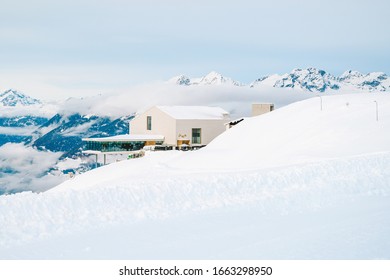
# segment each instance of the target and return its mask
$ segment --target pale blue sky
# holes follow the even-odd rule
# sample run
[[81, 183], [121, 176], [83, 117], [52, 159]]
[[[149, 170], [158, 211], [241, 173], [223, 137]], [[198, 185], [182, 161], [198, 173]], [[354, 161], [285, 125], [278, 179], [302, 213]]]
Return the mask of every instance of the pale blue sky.
[[37, 97], [60, 98], [64, 96], [90, 95], [96, 93], [119, 90], [134, 85], [167, 79], [178, 74], [184, 74], [194, 77], [204, 75], [213, 70], [220, 72], [224, 75], [246, 83], [268, 74], [289, 72], [294, 68], [311, 66], [321, 68], [335, 75], [351, 69], [363, 72], [382, 71], [390, 74], [390, 0], [351, 1], [284, 0], [262, 1], [249, 0], [231, 1], [198, 0], [194, 1], [109, 0], [25, 1], [18, 0], [8, 1], [0, 0], [0, 89], [16, 88]]

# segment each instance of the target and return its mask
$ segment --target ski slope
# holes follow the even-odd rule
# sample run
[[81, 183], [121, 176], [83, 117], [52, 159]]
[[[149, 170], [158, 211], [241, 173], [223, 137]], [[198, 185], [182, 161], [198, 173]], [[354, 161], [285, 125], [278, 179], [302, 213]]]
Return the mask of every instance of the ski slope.
[[[88, 172], [43, 193], [23, 193], [0, 197], [0, 258], [7, 259], [390, 259], [390, 253], [390, 96], [383, 94], [357, 94], [317, 97], [295, 103], [264, 115], [248, 119], [221, 135], [205, 148], [195, 152], [150, 152], [143, 158], [119, 162]], [[376, 104], [378, 104], [378, 122], [376, 118]]]

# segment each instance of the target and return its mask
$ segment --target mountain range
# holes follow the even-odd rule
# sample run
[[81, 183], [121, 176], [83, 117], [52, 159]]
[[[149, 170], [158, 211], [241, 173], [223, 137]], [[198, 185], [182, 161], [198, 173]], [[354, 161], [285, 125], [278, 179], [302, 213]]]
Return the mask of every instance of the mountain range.
[[[16, 90], [8, 90], [0, 95], [0, 149], [7, 154], [14, 148], [18, 149], [14, 157], [4, 158], [0, 157], [0, 194], [18, 192], [28, 189], [34, 180], [48, 177], [48, 185], [44, 186], [44, 179], [39, 181], [40, 191], [50, 186], [50, 177], [57, 176], [66, 179], [66, 174], [78, 174], [94, 168], [96, 164], [82, 154], [83, 143], [81, 138], [110, 136], [129, 133], [129, 121], [133, 116], [112, 117], [90, 114], [64, 112], [60, 111], [51, 117], [47, 117], [47, 110], [43, 109], [45, 102], [30, 97]], [[20, 176], [20, 167], [29, 163], [29, 155], [32, 150], [36, 151], [34, 155], [41, 154], [43, 159], [46, 153], [58, 156], [51, 166], [44, 172], [34, 172], [31, 165], [31, 171], [24, 175], [23, 181], [13, 179]], [[23, 149], [18, 146], [2, 146], [7, 144], [22, 145]], [[39, 115], [38, 109], [43, 111], [44, 115]], [[77, 163], [69, 165], [68, 161], [74, 161]], [[17, 159], [19, 163], [16, 165], [12, 165]]]
[[289, 73], [281, 75], [276, 74], [260, 77], [248, 85], [224, 76], [214, 71], [200, 78], [190, 78], [184, 75], [177, 76], [170, 79], [167, 83], [185, 86], [208, 85], [229, 85], [254, 88], [266, 86], [277, 88], [292, 88], [310, 92], [319, 92], [323, 93], [329, 91], [345, 90], [350, 91], [390, 91], [390, 79], [384, 72], [375, 72], [364, 74], [357, 71], [348, 70], [338, 77], [331, 74], [323, 70], [315, 68], [310, 68], [304, 69], [296, 68]]
[[[248, 84], [240, 82], [214, 71], [200, 78], [191, 78], [184, 75], [175, 76], [167, 81], [168, 84], [184, 86], [213, 86], [224, 85], [240, 87], [258, 88], [262, 87], [289, 88], [312, 92], [318, 92], [325, 93], [329, 91], [332, 92], [340, 90], [353, 91], [385, 92], [390, 90], [390, 78], [384, 72], [373, 72], [366, 74], [351, 70], [346, 71], [339, 76], [335, 76], [323, 70], [311, 67], [304, 69], [297, 68], [288, 73], [280, 75], [278, 74], [269, 75], [261, 77]], [[0, 107], [27, 107], [33, 105], [43, 105], [42, 101], [31, 97], [14, 89], [10, 89], [0, 94]]]
[[[82, 151], [82, 138], [111, 136], [128, 133], [129, 129], [129, 121], [133, 118], [135, 111], [140, 105], [126, 95], [112, 98], [100, 96], [90, 99], [69, 99], [62, 103], [52, 104], [33, 98], [14, 89], [10, 89], [0, 94], [0, 152], [3, 145], [11, 143], [20, 144], [27, 148], [39, 152], [58, 153], [57, 162], [50, 167], [46, 174], [40, 173], [35, 176], [43, 176], [51, 172], [66, 174], [65, 172], [80, 173], [95, 167], [92, 159], [83, 160]], [[209, 102], [221, 102], [222, 106], [229, 106], [225, 101], [233, 102], [234, 106], [229, 110], [234, 110], [243, 105], [249, 107], [250, 100], [239, 104], [242, 94], [246, 94], [247, 99], [271, 101], [276, 103], [278, 98], [270, 88], [277, 88], [294, 90], [294, 96], [301, 96], [296, 99], [305, 99], [310, 97], [307, 93], [317, 93], [386, 92], [390, 92], [390, 80], [385, 73], [377, 72], [365, 74], [355, 71], [347, 71], [337, 77], [317, 68], [295, 69], [290, 73], [282, 75], [276, 74], [262, 77], [249, 84], [244, 84], [222, 75], [216, 72], [212, 72], [202, 78], [189, 78], [183, 75], [172, 78], [166, 83], [168, 91], [164, 91], [163, 99], [154, 100], [149, 102], [188, 102], [193, 99], [184, 100], [177, 96], [190, 97], [183, 93], [182, 87], [198, 89], [203, 95], [196, 94], [197, 102], [201, 102], [198, 96], [209, 96], [216, 92], [216, 99], [211, 98]], [[7, 158], [0, 158], [0, 193], [16, 188], [6, 181], [6, 176], [19, 176], [18, 172], [14, 167], [9, 165]], [[58, 164], [67, 160], [75, 160], [81, 162], [72, 167], [60, 168]], [[278, 92], [279, 98], [294, 101], [285, 97], [283, 92]], [[228, 94], [229, 90], [225, 90], [224, 86], [233, 90]], [[170, 97], [169, 92], [178, 92]], [[172, 84], [178, 87], [172, 90]], [[19, 185], [17, 190], [24, 190]], [[158, 94], [150, 96], [158, 97]], [[29, 182], [28, 178], [24, 181]], [[8, 147], [4, 149], [13, 149]]]
[[241, 83], [230, 78], [225, 77], [220, 74], [220, 73], [213, 71], [208, 74], [207, 75], [200, 78], [190, 78], [184, 75], [175, 76], [169, 80], [168, 79], [168, 83], [180, 85], [190, 86], [191, 85], [226, 85], [241, 86], [245, 85]]

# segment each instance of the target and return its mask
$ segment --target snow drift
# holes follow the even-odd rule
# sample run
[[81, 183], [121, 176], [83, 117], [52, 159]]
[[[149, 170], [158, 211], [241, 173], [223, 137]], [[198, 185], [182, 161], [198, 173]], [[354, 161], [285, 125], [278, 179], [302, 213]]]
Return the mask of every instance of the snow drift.
[[[296, 103], [259, 117], [249, 118], [213, 141], [207, 148], [194, 152], [150, 152], [144, 158], [116, 163], [88, 172], [43, 193], [24, 193], [0, 197], [0, 258], [80, 258], [95, 259], [99, 258], [168, 259], [182, 258], [233, 259], [243, 258], [270, 259], [390, 259], [390, 220], [388, 216], [390, 206], [390, 96], [378, 94], [346, 95], [322, 97], [322, 111], [319, 97]], [[380, 111], [376, 121], [376, 103]]]

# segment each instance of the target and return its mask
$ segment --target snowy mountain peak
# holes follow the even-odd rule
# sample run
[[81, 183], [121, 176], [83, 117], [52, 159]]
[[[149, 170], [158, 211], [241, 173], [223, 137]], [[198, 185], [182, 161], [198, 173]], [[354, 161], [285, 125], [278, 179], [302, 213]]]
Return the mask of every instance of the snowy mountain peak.
[[226, 78], [222, 76], [223, 75], [215, 71], [209, 72], [206, 76], [202, 77], [200, 83], [209, 84], [220, 84], [224, 83], [229, 80], [231, 80], [230, 78]]
[[372, 72], [367, 74], [363, 74], [357, 71], [352, 71], [350, 70], [345, 72], [339, 77], [339, 81], [340, 81], [349, 86], [352, 86], [363, 90], [372, 91], [386, 91], [390, 90], [390, 80], [386, 74], [382, 72]]
[[38, 100], [24, 94], [18, 91], [13, 89], [10, 89], [0, 94], [0, 103], [4, 106], [10, 107], [14, 107], [19, 105], [24, 106], [28, 106], [37, 104], [41, 104], [41, 101]]
[[190, 85], [191, 83], [191, 79], [184, 75], [179, 75], [174, 77], [169, 80], [168, 79], [168, 83], [172, 84], [183, 85]]
[[254, 81], [249, 87], [256, 87], [261, 85], [265, 85], [274, 87], [279, 88], [291, 88], [303, 90], [313, 92], [323, 92], [329, 89], [338, 90], [339, 86], [335, 77], [327, 73], [326, 71], [312, 67], [304, 69], [300, 68], [296, 68], [292, 70], [289, 74], [280, 75], [276, 74], [262, 77]]
[[314, 91], [323, 92], [329, 89], [336, 90], [340, 88], [339, 84], [336, 78], [330, 74], [323, 70], [311, 67], [312, 68], [303, 69], [297, 68], [293, 70], [290, 74], [283, 75], [280, 79], [275, 82], [274, 87], [285, 88], [298, 88], [312, 92]]
[[240, 86], [243, 85], [239, 82], [235, 81], [230, 78], [225, 77], [220, 74], [220, 73], [213, 71], [212, 71], [201, 79], [199, 83], [199, 84], [214, 85], [228, 84], [238, 86]]
[[215, 71], [213, 71], [208, 74], [207, 75], [200, 78], [188, 78], [187, 76], [183, 75], [177, 76], [172, 78], [167, 82], [170, 83], [180, 85], [190, 86], [191, 85], [228, 85], [241, 86], [243, 85], [239, 82], [227, 77], [225, 77], [221, 74]]
[[360, 78], [365, 76], [361, 73], [357, 71], [351, 70], [347, 70], [349, 71], [345, 71], [342, 75], [339, 76], [339, 80], [342, 81], [348, 81], [355, 78]]

